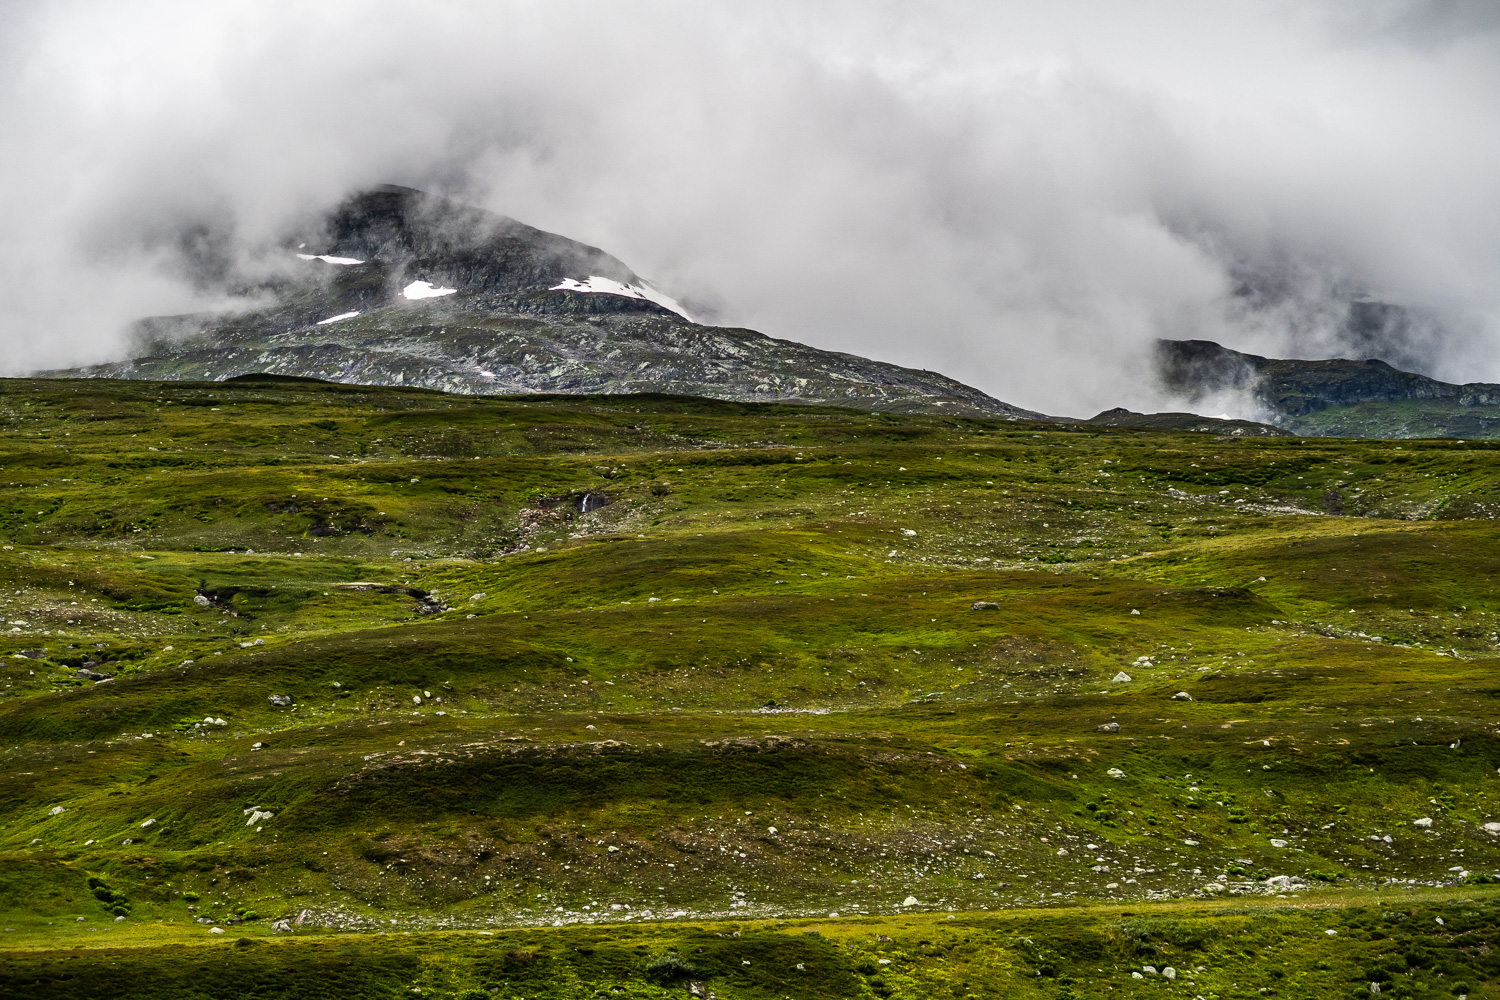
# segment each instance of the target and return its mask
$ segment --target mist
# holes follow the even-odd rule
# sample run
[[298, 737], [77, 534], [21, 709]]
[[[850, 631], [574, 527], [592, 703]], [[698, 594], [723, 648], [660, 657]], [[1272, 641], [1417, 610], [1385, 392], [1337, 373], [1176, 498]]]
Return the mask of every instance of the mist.
[[[950, 375], [1018, 405], [1061, 415], [1168, 405], [1149, 373], [1153, 339], [1195, 337], [1274, 357], [1374, 356], [1451, 381], [1500, 380], [1500, 12], [1490, 3], [906, 3], [549, 3], [221, 2], [55, 3], [0, 8], [0, 179], [6, 228], [0, 247], [0, 370], [7, 374], [114, 359], [129, 349], [124, 328], [137, 317], [233, 306], [225, 276], [268, 265], [275, 240], [298, 221], [373, 183], [401, 183], [457, 198], [606, 249], [707, 320]], [[1340, 319], [1357, 297], [1404, 306], [1403, 322], [1352, 331]]]

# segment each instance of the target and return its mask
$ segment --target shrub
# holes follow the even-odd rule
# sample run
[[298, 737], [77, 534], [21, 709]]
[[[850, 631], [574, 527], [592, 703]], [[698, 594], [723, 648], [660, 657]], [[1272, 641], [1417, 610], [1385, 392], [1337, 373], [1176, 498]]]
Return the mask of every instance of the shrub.
[[697, 969], [679, 955], [676, 950], [672, 949], [648, 962], [643, 971], [646, 978], [659, 983], [666, 983], [689, 977], [697, 973]]

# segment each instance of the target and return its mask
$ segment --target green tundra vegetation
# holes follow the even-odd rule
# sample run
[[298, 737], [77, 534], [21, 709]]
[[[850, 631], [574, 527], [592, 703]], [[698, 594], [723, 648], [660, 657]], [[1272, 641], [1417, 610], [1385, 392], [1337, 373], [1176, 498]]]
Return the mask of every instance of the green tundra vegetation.
[[1500, 532], [1500, 443], [1270, 438], [633, 395], [489, 397], [255, 376], [216, 383], [0, 380], [0, 997], [746, 997], [1500, 996]]

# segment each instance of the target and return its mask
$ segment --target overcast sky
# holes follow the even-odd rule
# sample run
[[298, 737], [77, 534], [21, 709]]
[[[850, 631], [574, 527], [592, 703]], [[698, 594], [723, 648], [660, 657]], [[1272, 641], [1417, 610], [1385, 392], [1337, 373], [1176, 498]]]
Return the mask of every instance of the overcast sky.
[[1379, 353], [1454, 381], [1500, 379], [1500, 5], [1493, 2], [1156, 2], [592, 2], [198, 2], [0, 3], [0, 211], [0, 369], [8, 373], [119, 357], [127, 320], [223, 303], [185, 278], [183, 231], [228, 232], [247, 257], [298, 214], [386, 180], [443, 192], [606, 249], [713, 321], [948, 374], [1021, 406], [1081, 416], [1112, 405], [1159, 406], [1147, 373], [1153, 337], [1205, 337], [1258, 353], [1318, 357], [1370, 348], [1341, 341], [1337, 319], [1352, 294], [1408, 305], [1418, 320]]

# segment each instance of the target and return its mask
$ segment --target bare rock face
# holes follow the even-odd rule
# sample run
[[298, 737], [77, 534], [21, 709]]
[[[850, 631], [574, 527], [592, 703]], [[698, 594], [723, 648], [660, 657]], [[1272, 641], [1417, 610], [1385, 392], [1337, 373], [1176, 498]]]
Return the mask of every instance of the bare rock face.
[[384, 186], [351, 197], [306, 234], [287, 239], [289, 276], [262, 282], [253, 289], [272, 304], [246, 313], [154, 318], [137, 324], [138, 356], [122, 362], [41, 373], [48, 376], [180, 380], [219, 380], [251, 374], [315, 378], [337, 382], [408, 386], [475, 394], [658, 392], [742, 401], [819, 403], [898, 412], [936, 412], [1007, 418], [1039, 417], [944, 376], [813, 348], [747, 330], [699, 324], [687, 309], [604, 251], [473, 207], [404, 187]]

